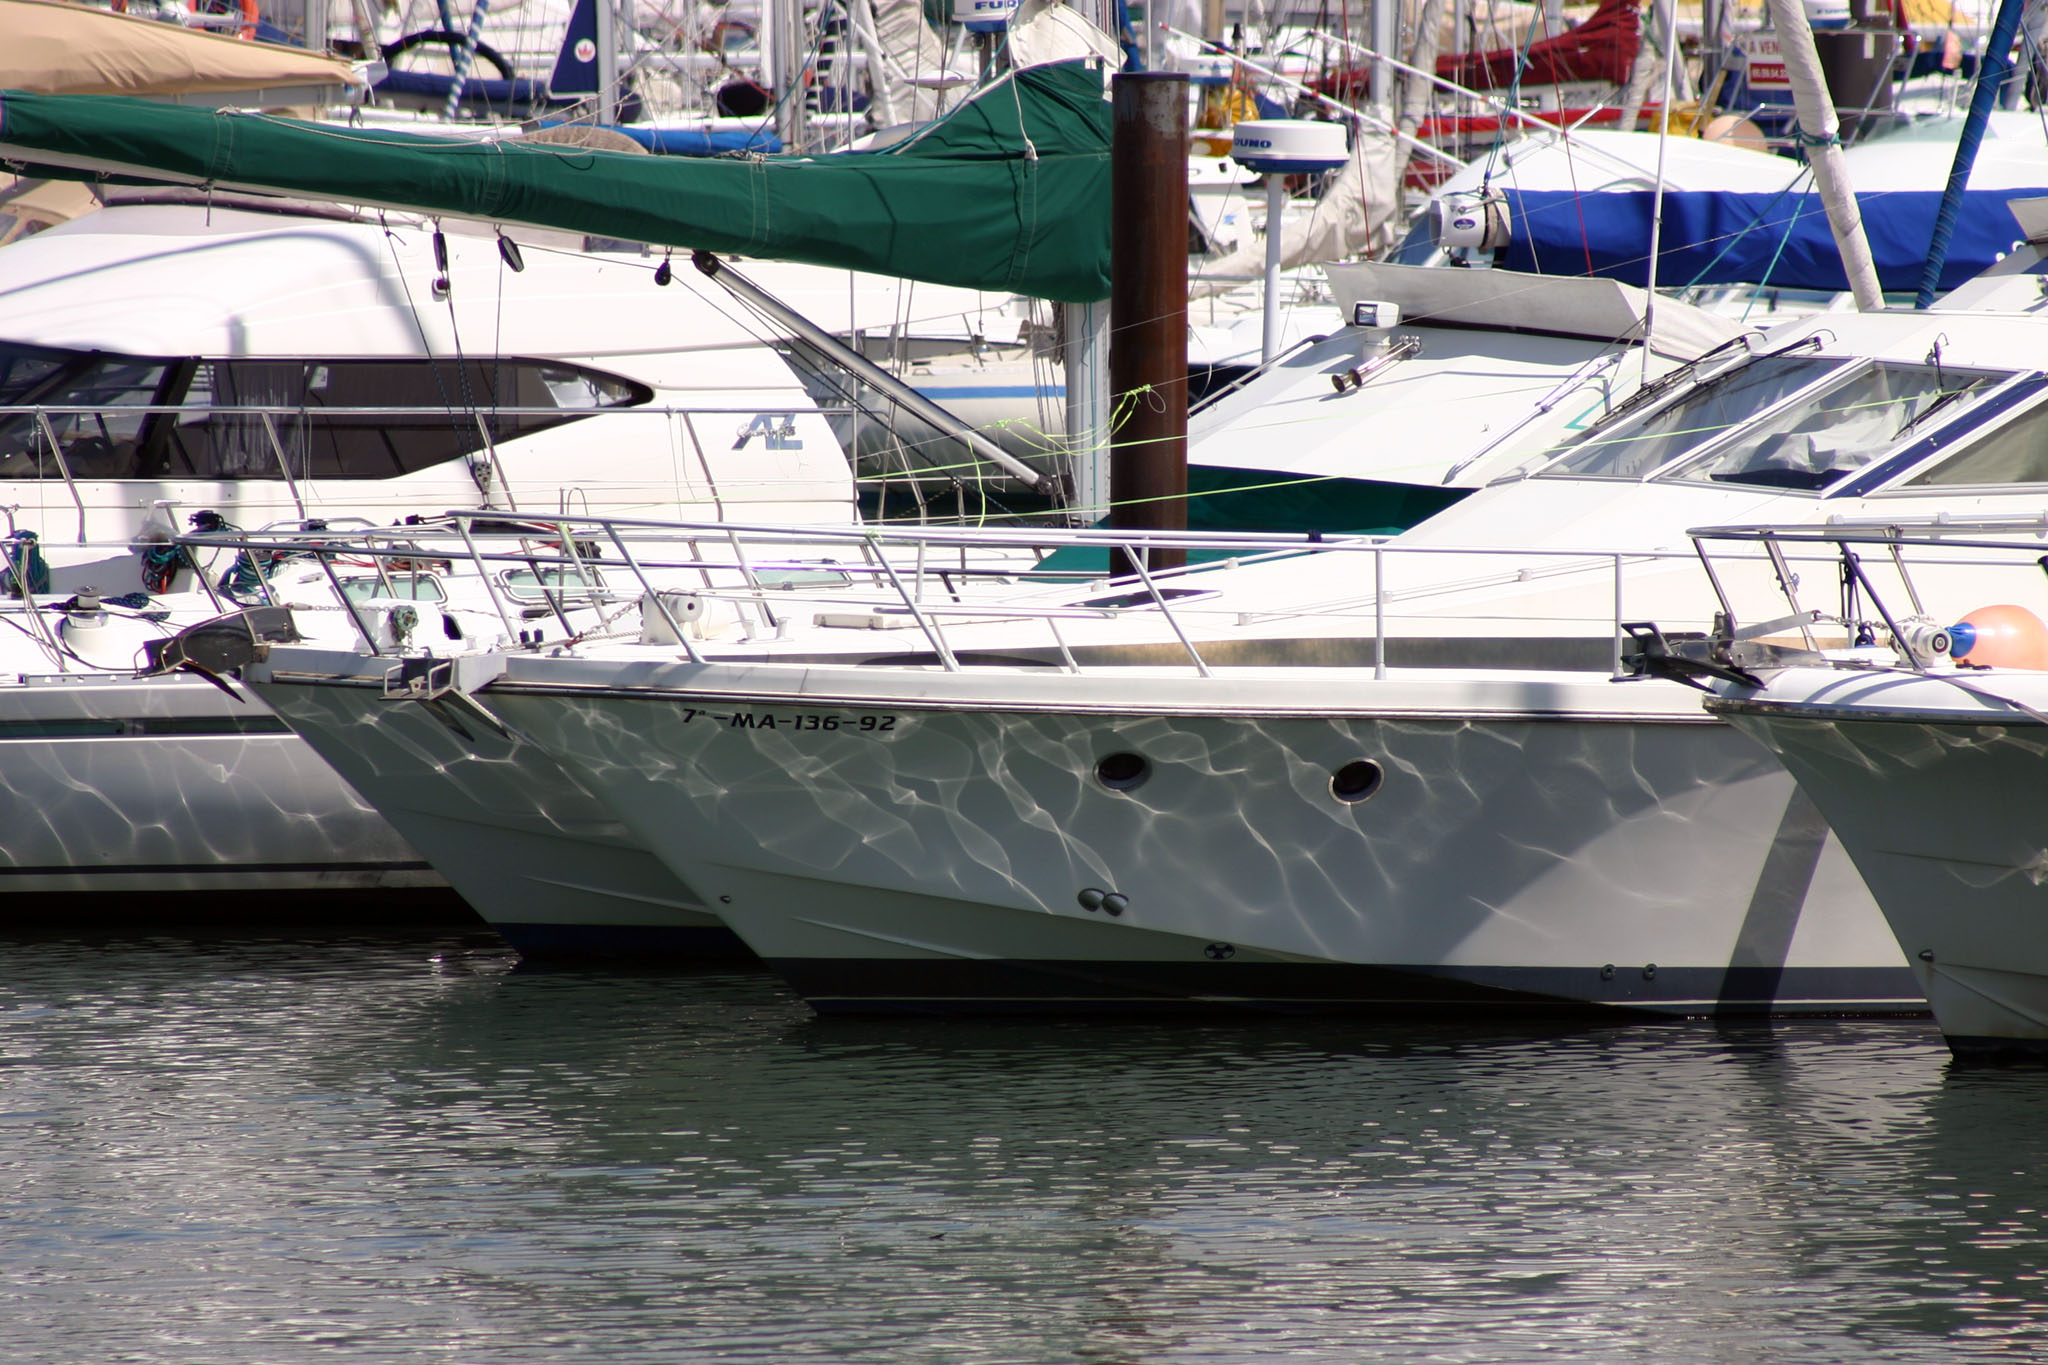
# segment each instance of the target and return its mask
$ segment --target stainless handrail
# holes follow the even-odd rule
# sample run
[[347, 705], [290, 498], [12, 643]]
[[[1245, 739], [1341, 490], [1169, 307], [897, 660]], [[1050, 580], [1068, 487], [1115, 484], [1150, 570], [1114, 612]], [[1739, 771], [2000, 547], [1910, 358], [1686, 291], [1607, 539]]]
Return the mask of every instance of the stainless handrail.
[[85, 539], [87, 515], [82, 495], [79, 491], [59, 439], [47, 413], [39, 412], [36, 416], [37, 423], [77, 507], [79, 522], [79, 540]]
[[[212, 532], [179, 538], [191, 545], [353, 556], [418, 558], [429, 552], [471, 563], [505, 630], [506, 648], [531, 646], [504, 599], [511, 586], [492, 567], [512, 563], [545, 575], [558, 564], [581, 574], [588, 588], [543, 593], [571, 639], [578, 637], [568, 609], [622, 600], [584, 544], [609, 542], [656, 606], [644, 615], [664, 619], [692, 660], [702, 658], [660, 596], [662, 573], [695, 574], [694, 596], [755, 608], [771, 630], [793, 604], [900, 613], [925, 636], [944, 668], [963, 666], [945, 637], [945, 622], [1044, 619], [1066, 667], [1079, 667], [1056, 622], [1157, 612], [1202, 676], [1213, 675], [1183, 614], [1170, 586], [1197, 583], [1216, 569], [1312, 554], [1370, 554], [1374, 561], [1371, 604], [1374, 676], [1387, 677], [1387, 609], [1391, 600], [1425, 590], [1392, 591], [1388, 557], [1477, 556], [1518, 566], [1488, 574], [1482, 582], [1593, 571], [1611, 574], [1615, 672], [1622, 671], [1624, 589], [1631, 567], [1690, 559], [1697, 551], [1609, 550], [1398, 545], [1376, 537], [1337, 538], [1220, 532], [1117, 532], [1082, 530], [855, 525], [791, 526], [573, 515], [523, 517], [520, 541], [509, 548], [477, 527], [505, 517], [484, 508], [449, 512], [441, 523], [335, 533]], [[1123, 548], [1135, 564], [1154, 548], [1226, 550], [1231, 560], [1113, 578], [1095, 569], [1060, 576], [986, 557], [991, 550], [1064, 547]], [[1007, 594], [970, 592], [929, 599], [911, 569], [934, 549], [959, 552], [969, 581], [991, 580], [1015, 589]], [[802, 552], [841, 544], [858, 547], [860, 554], [833, 564], [842, 585], [826, 596], [813, 586], [771, 587], [764, 573], [817, 568]], [[460, 537], [461, 551], [422, 551], [448, 537]], [[1128, 601], [1105, 603], [1086, 598], [1129, 588]], [[554, 552], [535, 547], [535, 538], [560, 539], [566, 548]], [[713, 559], [700, 551], [706, 541], [732, 555]], [[1276, 619], [1308, 613], [1298, 610], [1259, 614]]]
[[295, 507], [301, 519], [306, 516], [305, 504], [296, 479], [291, 471], [289, 459], [283, 446], [275, 425], [275, 414], [267, 412], [260, 414], [263, 428]]
[[643, 601], [651, 601], [664, 622], [680, 642], [690, 663], [701, 664], [704, 660], [680, 622], [676, 620], [662, 594], [655, 587], [634, 557], [629, 546], [614, 533], [610, 537], [624, 560], [639, 580], [644, 590]]
[[[1824, 621], [1840, 625], [1857, 644], [1876, 643], [1879, 624], [1904, 667], [1924, 674], [1932, 665], [1925, 646], [1907, 629], [1927, 622], [1927, 602], [1915, 573], [1936, 569], [2011, 570], [2037, 582], [2048, 567], [2048, 513], [2021, 516], [1874, 518], [1825, 524], [1743, 525], [1697, 528], [1688, 533], [1721, 610], [1714, 637], [1724, 650], [1789, 623], [1798, 625], [1810, 655], [1831, 659], [1817, 644], [1812, 625]], [[1734, 599], [1716, 562], [1736, 552], [1728, 547], [1747, 547], [1751, 555], [1772, 566], [1779, 593], [1794, 612], [1790, 617], [1742, 629]], [[1836, 614], [1803, 610], [1797, 575], [1790, 571], [1795, 549], [1807, 552], [1797, 561], [1829, 563], [1839, 568], [1844, 594]], [[1911, 612], [1900, 614], [1886, 602], [1886, 590], [1872, 575], [1858, 550], [1878, 550], [1891, 566]], [[2013, 562], [2003, 563], [1986, 555], [2012, 555]], [[1927, 552], [1909, 564], [1907, 550]], [[1852, 666], [1865, 666], [1868, 660], [1851, 658]], [[1859, 593], [1868, 607], [1858, 607]]]

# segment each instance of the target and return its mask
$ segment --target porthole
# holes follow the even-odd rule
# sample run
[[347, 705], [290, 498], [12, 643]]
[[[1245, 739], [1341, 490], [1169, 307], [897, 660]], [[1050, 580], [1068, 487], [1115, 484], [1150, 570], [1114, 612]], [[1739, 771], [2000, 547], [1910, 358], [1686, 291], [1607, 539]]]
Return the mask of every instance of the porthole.
[[1330, 779], [1330, 791], [1336, 799], [1349, 805], [1369, 800], [1379, 791], [1384, 779], [1384, 772], [1380, 765], [1372, 760], [1360, 759], [1345, 764], [1334, 771]]
[[1099, 760], [1096, 766], [1096, 778], [1107, 788], [1117, 791], [1131, 791], [1143, 784], [1150, 776], [1150, 765], [1146, 759], [1135, 753], [1125, 751], [1111, 754]]

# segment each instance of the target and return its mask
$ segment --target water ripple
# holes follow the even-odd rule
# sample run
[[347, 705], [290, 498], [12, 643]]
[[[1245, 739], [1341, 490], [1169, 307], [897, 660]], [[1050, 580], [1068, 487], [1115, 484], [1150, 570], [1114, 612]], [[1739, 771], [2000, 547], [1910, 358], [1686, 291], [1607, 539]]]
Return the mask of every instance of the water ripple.
[[43, 1361], [821, 1361], [984, 1362], [2019, 1360], [2048, 1351], [2043, 1271], [2048, 1094], [2038, 1074], [1955, 1071], [1929, 1024], [1829, 1022], [1735, 1028], [1670, 1023], [1570, 1030], [1284, 1021], [1205, 1025], [1070, 1020], [1022, 1023], [820, 1020], [761, 975], [525, 974], [493, 940], [10, 941], [0, 999], [0, 1359]]

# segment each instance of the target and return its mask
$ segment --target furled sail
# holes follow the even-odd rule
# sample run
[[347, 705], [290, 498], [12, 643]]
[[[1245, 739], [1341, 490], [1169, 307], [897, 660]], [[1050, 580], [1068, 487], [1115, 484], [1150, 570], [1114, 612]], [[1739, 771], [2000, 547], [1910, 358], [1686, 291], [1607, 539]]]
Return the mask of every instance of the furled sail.
[[297, 194], [361, 204], [801, 262], [1075, 303], [1108, 297], [1111, 115], [1099, 69], [1077, 61], [1020, 70], [908, 139], [876, 151], [817, 157], [658, 158], [511, 140], [490, 141], [332, 127], [256, 114], [168, 107], [116, 97], [0, 93], [0, 156], [31, 175], [118, 178]]
[[[883, 54], [879, 72], [869, 72], [879, 98], [886, 98], [897, 122], [929, 120], [947, 104], [946, 79], [954, 75], [946, 42], [927, 20], [921, 0], [856, 0], [855, 23], [860, 26], [866, 16], [872, 19], [875, 36]], [[868, 15], [860, 14], [864, 4]]]

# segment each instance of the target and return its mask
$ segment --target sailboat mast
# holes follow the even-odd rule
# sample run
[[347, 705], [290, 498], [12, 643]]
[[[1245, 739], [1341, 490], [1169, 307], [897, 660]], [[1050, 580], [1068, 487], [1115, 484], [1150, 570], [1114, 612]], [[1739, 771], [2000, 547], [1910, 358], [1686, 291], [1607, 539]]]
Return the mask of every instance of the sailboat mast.
[[1383, 124], [1392, 125], [1397, 101], [1395, 69], [1386, 55], [1392, 53], [1398, 40], [1397, 22], [1399, 15], [1396, 0], [1372, 0], [1371, 29], [1373, 50], [1377, 55], [1374, 62], [1371, 86], [1372, 101], [1375, 113]]
[[1857, 204], [1847, 176], [1838, 134], [1839, 124], [1801, 0], [1768, 0], [1769, 11], [1794, 97], [1800, 135], [1858, 310], [1881, 311], [1885, 305]]
[[808, 93], [803, 80], [809, 52], [802, 0], [773, 0], [767, 7], [769, 22], [763, 27], [773, 36], [763, 56], [774, 101], [775, 129], [787, 151], [802, 151], [807, 139], [806, 105]]
[[1950, 173], [1936, 217], [1927, 263], [1916, 295], [1915, 308], [1924, 309], [1930, 305], [1937, 289], [1956, 219], [1989, 114], [2011, 68], [2011, 54], [2026, 0], [2002, 0], [1988, 45], [1980, 60], [1976, 81]]
[[618, 123], [618, 40], [614, 0], [596, 0], [594, 12], [597, 77], [597, 115], [599, 126], [612, 127]]
[[[1643, 383], [1649, 383], [1660, 258], [1665, 184], [1665, 157], [1670, 136], [1674, 81], [1673, 69], [1680, 56], [1676, 35], [1676, 0], [1667, 0], [1663, 41], [1662, 80], [1653, 208], [1644, 306]], [[1646, 33], [1642, 41], [1647, 44], [1651, 36]]]

